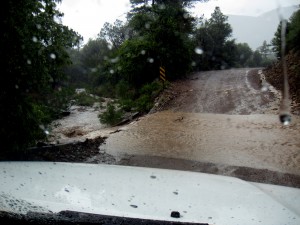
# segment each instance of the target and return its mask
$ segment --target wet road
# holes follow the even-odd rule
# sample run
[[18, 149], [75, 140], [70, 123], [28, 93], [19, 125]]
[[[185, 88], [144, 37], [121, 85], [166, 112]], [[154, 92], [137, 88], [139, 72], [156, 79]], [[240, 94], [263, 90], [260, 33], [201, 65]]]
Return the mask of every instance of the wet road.
[[233, 70], [213, 71], [203, 72], [194, 74], [189, 80], [175, 83], [173, 88], [178, 92], [178, 96], [169, 103], [164, 109], [173, 111], [201, 113], [228, 114], [246, 115], [251, 114], [259, 114], [268, 113], [272, 114], [277, 113], [280, 95], [275, 89], [267, 85], [264, 88], [260, 83], [260, 75], [256, 72], [252, 72], [247, 69], [231, 69]]
[[262, 92], [258, 74], [244, 69], [212, 71], [194, 74], [189, 80], [175, 82], [169, 91], [173, 96], [166, 106], [158, 107], [161, 111], [142, 117], [137, 121], [121, 128], [118, 132], [110, 135], [105, 144], [100, 147], [102, 151], [112, 155], [120, 160], [134, 156], [139, 156], [144, 159], [148, 157], [161, 157], [167, 159], [177, 159], [197, 161], [219, 165], [242, 166], [300, 175], [300, 117], [293, 116], [293, 122], [290, 126], [284, 127], [279, 123], [277, 114], [280, 94], [268, 86]]

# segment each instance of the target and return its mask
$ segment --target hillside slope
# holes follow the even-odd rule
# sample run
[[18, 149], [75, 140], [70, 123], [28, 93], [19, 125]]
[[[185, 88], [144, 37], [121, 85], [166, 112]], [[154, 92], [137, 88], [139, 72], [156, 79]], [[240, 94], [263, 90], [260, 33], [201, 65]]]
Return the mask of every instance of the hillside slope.
[[[290, 94], [293, 101], [292, 108], [292, 113], [298, 115], [300, 115], [300, 63], [299, 65], [300, 59], [300, 52], [290, 52], [285, 58], [287, 63], [288, 73], [288, 77], [290, 88]], [[265, 69], [264, 72], [269, 83], [270, 83], [276, 88], [279, 90], [283, 90], [283, 74], [282, 63], [283, 62], [279, 61], [278, 62], [271, 66]]]

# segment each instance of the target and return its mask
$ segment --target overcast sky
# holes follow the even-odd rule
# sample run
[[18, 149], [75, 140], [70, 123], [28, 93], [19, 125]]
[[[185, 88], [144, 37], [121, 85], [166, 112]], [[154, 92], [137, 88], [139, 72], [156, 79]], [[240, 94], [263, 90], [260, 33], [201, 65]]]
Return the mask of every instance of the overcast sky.
[[[84, 43], [86, 43], [89, 38], [95, 38], [106, 21], [112, 23], [117, 19], [124, 20], [126, 13], [131, 9], [129, 0], [62, 0], [62, 3], [58, 5], [59, 10], [65, 14], [62, 20], [63, 23], [76, 31], [84, 37]], [[197, 3], [193, 11], [194, 15], [200, 15], [204, 14], [208, 18], [216, 6], [219, 6], [221, 10], [224, 14], [245, 15], [256, 16], [263, 13], [282, 6], [299, 5], [300, 1], [298, 0], [211, 0], [206, 3]]]

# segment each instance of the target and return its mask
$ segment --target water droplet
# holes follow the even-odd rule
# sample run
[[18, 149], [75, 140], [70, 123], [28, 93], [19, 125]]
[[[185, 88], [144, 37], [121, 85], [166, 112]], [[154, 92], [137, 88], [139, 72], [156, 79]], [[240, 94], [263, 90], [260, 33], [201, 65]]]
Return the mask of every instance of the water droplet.
[[112, 68], [110, 71], [111, 74], [114, 74], [114, 70]]
[[154, 61], [154, 59], [153, 58], [149, 58], [146, 60], [150, 63], [153, 63]]
[[196, 47], [195, 49], [195, 53], [198, 54], [203, 54], [203, 50], [199, 47]]
[[91, 68], [91, 72], [94, 72], [92, 73], [97, 72], [97, 68]]
[[190, 16], [189, 15], [188, 13], [184, 13], [183, 17], [186, 19]]
[[33, 36], [32, 39], [33, 42], [38, 42], [38, 41], [37, 37]]
[[172, 192], [176, 195], [178, 195], [178, 192], [176, 191]]
[[138, 208], [138, 206], [136, 205], [129, 205], [133, 208]]
[[47, 136], [48, 135], [51, 133], [47, 130], [44, 130], [44, 132]]
[[262, 92], [264, 92], [268, 91], [268, 87], [265, 85], [263, 85], [261, 89]]
[[111, 59], [111, 63], [117, 63], [119, 61], [119, 57], [118, 57]]
[[157, 177], [153, 175], [149, 176], [153, 179], [155, 179]]
[[110, 43], [109, 42], [108, 47], [110, 50], [113, 48], [113, 45]]
[[144, 51], [143, 49], [141, 52], [142, 55], [145, 55], [146, 53], [145, 49]]
[[146, 23], [145, 26], [146, 29], [149, 29], [150, 27], [150, 23]]
[[27, 59], [27, 64], [31, 65], [30, 64], [32, 63], [30, 59]]
[[15, 88], [18, 89], [20, 87], [17, 85], [15, 85]]
[[160, 4], [159, 7], [160, 10], [164, 10], [166, 8], [165, 4]]
[[192, 66], [196, 66], [196, 62], [194, 60], [191, 64]]
[[65, 192], [71, 192], [66, 188], [65, 188]]
[[291, 122], [291, 115], [287, 114], [280, 114], [279, 117], [281, 123], [286, 126], [290, 124]]
[[51, 53], [50, 56], [51, 59], [56, 59], [56, 55], [53, 53]]
[[36, 24], [37, 29], [41, 29], [42, 26], [40, 24]]

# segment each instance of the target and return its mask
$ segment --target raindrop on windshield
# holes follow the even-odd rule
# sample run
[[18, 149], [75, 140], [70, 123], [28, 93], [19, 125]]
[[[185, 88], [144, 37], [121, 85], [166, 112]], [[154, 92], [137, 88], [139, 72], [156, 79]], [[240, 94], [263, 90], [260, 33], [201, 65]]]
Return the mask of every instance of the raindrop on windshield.
[[163, 4], [160, 4], [159, 7], [160, 10], [163, 10], [167, 7]]
[[186, 19], [190, 16], [189, 15], [188, 13], [184, 13], [183, 17]]
[[145, 55], [146, 53], [145, 49], [144, 51], [143, 49], [141, 52], [142, 55]]
[[289, 114], [282, 114], [278, 117], [280, 118], [280, 122], [284, 125], [289, 125], [291, 122], [291, 115]]
[[149, 63], [153, 63], [154, 61], [154, 59], [153, 58], [149, 58], [147, 59]]
[[111, 63], [117, 63], [119, 61], [119, 57], [118, 57], [111, 59]]
[[150, 23], [146, 23], [145, 26], [146, 29], [149, 29], [150, 27]]
[[110, 71], [111, 74], [114, 74], [114, 70], [112, 68]]
[[38, 41], [37, 37], [33, 36], [32, 39], [33, 42], [37, 42]]
[[50, 56], [51, 59], [56, 59], [56, 55], [53, 53], [51, 53]]
[[203, 54], [203, 50], [199, 47], [196, 47], [195, 49], [195, 53], [198, 54]]
[[113, 45], [110, 43], [109, 42], [108, 47], [110, 50], [113, 48]]

